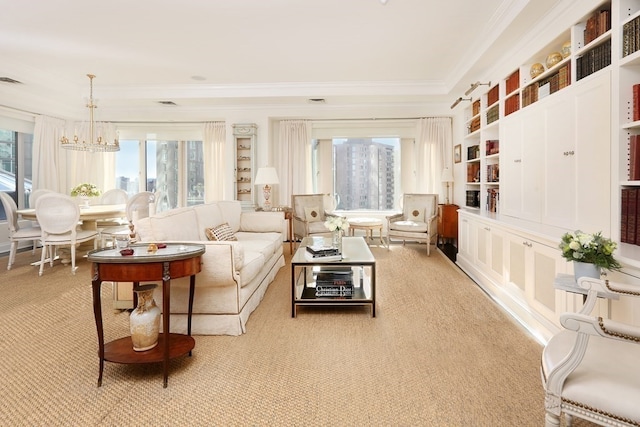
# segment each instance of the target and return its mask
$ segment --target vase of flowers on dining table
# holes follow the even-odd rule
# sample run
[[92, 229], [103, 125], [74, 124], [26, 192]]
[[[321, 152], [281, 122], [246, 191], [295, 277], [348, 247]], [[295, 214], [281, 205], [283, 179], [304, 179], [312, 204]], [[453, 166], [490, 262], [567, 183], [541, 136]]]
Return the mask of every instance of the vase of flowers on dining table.
[[81, 183], [72, 188], [70, 193], [72, 197], [77, 197], [81, 200], [80, 207], [83, 208], [89, 208], [89, 202], [91, 197], [98, 197], [101, 195], [101, 191], [97, 187], [96, 185], [89, 183]]

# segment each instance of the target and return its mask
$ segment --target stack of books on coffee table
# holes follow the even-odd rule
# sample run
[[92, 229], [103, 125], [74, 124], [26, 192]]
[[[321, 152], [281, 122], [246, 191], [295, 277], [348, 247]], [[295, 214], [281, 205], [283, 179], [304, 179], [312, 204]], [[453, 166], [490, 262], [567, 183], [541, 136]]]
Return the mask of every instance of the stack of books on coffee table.
[[306, 249], [305, 255], [308, 260], [323, 262], [330, 261], [338, 261], [342, 259], [342, 255], [339, 249], [335, 247], [331, 246], [314, 245], [312, 246], [307, 246]]
[[316, 297], [334, 297], [349, 298], [353, 297], [354, 293], [353, 273], [350, 267], [346, 267], [345, 269], [325, 269], [319, 271], [316, 277]]

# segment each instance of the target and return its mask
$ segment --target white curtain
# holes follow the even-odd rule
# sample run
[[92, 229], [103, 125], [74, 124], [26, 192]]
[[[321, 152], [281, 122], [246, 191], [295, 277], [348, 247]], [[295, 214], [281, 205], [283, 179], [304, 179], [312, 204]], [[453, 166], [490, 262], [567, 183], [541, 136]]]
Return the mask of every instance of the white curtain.
[[204, 169], [205, 199], [205, 203], [209, 203], [220, 200], [224, 200], [225, 149], [226, 135], [226, 127], [224, 122], [208, 122], [204, 123], [203, 138]]
[[312, 159], [310, 123], [305, 120], [284, 120], [279, 122], [279, 140], [274, 150], [274, 164], [280, 180], [279, 191], [279, 199], [277, 205], [287, 206], [291, 204], [291, 195], [296, 194], [307, 194], [312, 192]]
[[[115, 187], [115, 153], [75, 151], [61, 148], [60, 139], [63, 134], [73, 135], [74, 123], [66, 123], [61, 120], [45, 116], [37, 116], [34, 132], [33, 153], [33, 189], [48, 189], [69, 195], [71, 188], [80, 183], [87, 182], [95, 184], [100, 190], [104, 191]], [[115, 126], [110, 123], [96, 123], [97, 131], [107, 138], [114, 139], [116, 135]], [[65, 128], [72, 132], [64, 132]]]
[[441, 176], [444, 167], [452, 168], [452, 122], [451, 118], [423, 118], [418, 120], [417, 126], [416, 153], [415, 161], [416, 181], [416, 186], [415, 191], [419, 193], [435, 193], [439, 194], [439, 200], [444, 200], [445, 196]]

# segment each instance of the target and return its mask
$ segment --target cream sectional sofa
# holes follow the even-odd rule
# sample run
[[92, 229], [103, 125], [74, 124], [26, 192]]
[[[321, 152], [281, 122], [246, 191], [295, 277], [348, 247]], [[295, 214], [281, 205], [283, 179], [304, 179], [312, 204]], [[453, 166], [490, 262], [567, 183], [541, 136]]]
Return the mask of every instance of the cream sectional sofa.
[[[240, 335], [246, 331], [246, 323], [251, 313], [256, 309], [279, 269], [284, 266], [283, 245], [284, 216], [282, 212], [256, 212], [242, 211], [240, 201], [220, 201], [214, 203], [170, 210], [136, 221], [135, 228], [141, 242], [198, 242], [205, 245], [206, 251], [202, 258], [202, 270], [196, 277], [192, 322], [192, 335]], [[180, 278], [171, 281], [171, 332], [185, 333], [187, 329], [189, 278]], [[211, 241], [207, 239], [205, 230], [228, 222], [237, 241]], [[162, 290], [159, 286], [154, 297], [157, 302], [162, 300]]]

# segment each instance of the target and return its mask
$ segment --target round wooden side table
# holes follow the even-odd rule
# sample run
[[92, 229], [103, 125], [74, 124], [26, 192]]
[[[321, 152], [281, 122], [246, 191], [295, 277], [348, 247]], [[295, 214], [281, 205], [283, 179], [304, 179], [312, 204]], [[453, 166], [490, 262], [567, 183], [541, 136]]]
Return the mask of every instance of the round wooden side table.
[[[154, 252], [149, 252], [147, 243], [129, 246], [133, 251], [133, 255], [122, 255], [119, 249], [103, 249], [92, 251], [88, 254], [88, 259], [92, 264], [92, 278], [93, 306], [98, 339], [98, 351], [100, 360], [98, 386], [101, 387], [105, 360], [117, 363], [163, 363], [163, 387], [167, 388], [169, 363], [170, 359], [189, 354], [196, 344], [191, 334], [191, 322], [195, 284], [195, 275], [201, 271], [201, 257], [205, 250], [205, 245], [170, 243]], [[147, 351], [134, 351], [130, 335], [105, 344], [104, 337], [101, 301], [101, 286], [103, 281], [122, 282], [133, 282], [135, 287], [141, 282], [162, 280], [163, 297], [162, 306], [163, 331], [160, 335], [157, 346]], [[171, 279], [190, 276], [187, 335], [170, 333], [170, 291]], [[138, 304], [134, 294], [134, 307]]]

